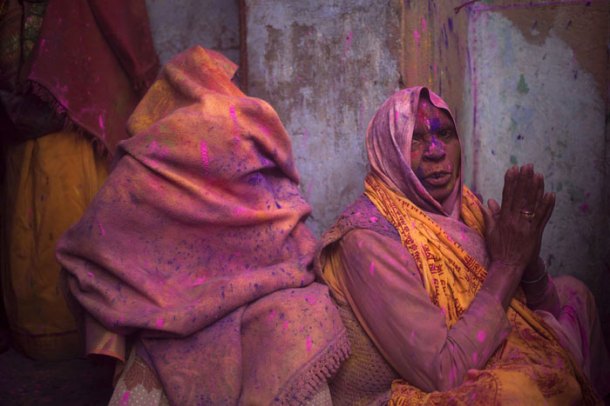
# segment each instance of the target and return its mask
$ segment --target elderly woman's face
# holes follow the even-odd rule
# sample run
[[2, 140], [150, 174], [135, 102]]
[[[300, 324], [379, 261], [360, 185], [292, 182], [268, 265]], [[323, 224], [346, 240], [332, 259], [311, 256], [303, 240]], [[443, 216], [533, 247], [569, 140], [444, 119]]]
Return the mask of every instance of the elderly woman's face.
[[458, 178], [460, 162], [460, 147], [455, 127], [448, 113], [436, 107], [426, 98], [420, 98], [411, 146], [411, 167], [422, 184], [433, 198], [442, 204], [451, 193]]

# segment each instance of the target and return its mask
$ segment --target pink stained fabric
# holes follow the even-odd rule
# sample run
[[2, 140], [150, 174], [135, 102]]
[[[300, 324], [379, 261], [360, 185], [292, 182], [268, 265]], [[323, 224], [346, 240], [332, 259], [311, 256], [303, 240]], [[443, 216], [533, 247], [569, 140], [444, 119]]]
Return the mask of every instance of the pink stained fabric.
[[245, 95], [230, 81], [236, 66], [218, 54], [195, 46], [170, 61], [129, 120], [131, 138], [121, 143], [114, 170], [79, 223], [66, 233], [58, 245], [58, 258], [66, 269], [68, 290], [84, 312], [111, 333], [136, 338], [139, 352], [157, 373], [171, 404], [291, 403], [308, 399], [336, 370], [349, 351], [344, 328], [324, 286], [314, 282], [311, 266], [315, 240], [304, 222], [311, 209], [298, 192], [298, 177], [292, 156], [290, 139], [274, 110], [266, 102]]
[[[325, 267], [334, 267], [335, 279], [326, 279], [336, 300], [349, 305], [364, 330], [391, 367], [398, 371], [405, 380], [426, 391], [444, 390], [457, 386], [471, 368], [482, 368], [490, 355], [503, 343], [510, 330], [510, 325], [500, 304], [480, 291], [461, 319], [448, 331], [441, 310], [432, 304], [422, 282], [415, 262], [401, 243], [397, 232], [366, 197], [361, 197], [342, 214], [335, 225], [323, 236], [316, 267], [323, 280]], [[489, 262], [484, 240], [459, 220], [461, 178], [446, 205], [441, 206], [430, 197], [410, 168], [409, 154], [400, 151], [409, 151], [419, 97], [424, 88], [418, 87], [398, 91], [382, 105], [369, 125], [367, 133], [367, 149], [372, 172], [392, 188], [400, 192], [421, 208], [473, 257], [486, 266]], [[556, 314], [541, 311], [540, 315], [561, 339], [562, 345], [578, 359], [601, 397], [610, 390], [610, 371], [592, 296], [581, 284], [568, 295], [557, 290], [550, 276], [545, 290], [535, 297], [537, 307], [557, 308]], [[440, 98], [428, 90], [433, 104], [450, 112]], [[558, 282], [565, 288], [565, 277]], [[559, 298], [560, 307], [552, 306]]]
[[159, 70], [159, 61], [154, 46], [147, 15], [145, 0], [124, 1], [120, 0], [52, 0], [47, 7], [38, 41], [21, 74], [37, 94], [52, 104], [59, 113], [66, 113], [68, 120], [94, 138], [112, 156], [115, 152], [117, 144], [128, 136], [125, 126], [127, 120], [143, 94], [153, 82]]

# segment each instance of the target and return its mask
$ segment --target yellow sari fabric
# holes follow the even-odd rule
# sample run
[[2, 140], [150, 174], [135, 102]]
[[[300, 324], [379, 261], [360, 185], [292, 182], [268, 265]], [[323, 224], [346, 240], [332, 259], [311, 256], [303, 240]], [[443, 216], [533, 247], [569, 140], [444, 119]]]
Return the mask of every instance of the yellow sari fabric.
[[55, 257], [55, 245], [60, 236], [77, 221], [107, 176], [107, 163], [96, 151], [92, 142], [77, 132], [65, 130], [53, 133], [12, 146], [7, 150], [6, 165], [6, 175], [3, 194], [2, 294], [6, 308], [13, 344], [29, 357], [40, 360], [56, 360], [73, 358], [82, 354], [82, 347], [75, 319], [69, 309], [60, 286], [60, 266]]
[[[524, 303], [520, 297], [514, 297], [506, 313], [513, 329], [504, 344], [498, 348], [483, 370], [470, 370], [461, 385], [449, 391], [426, 393], [402, 380], [393, 382], [390, 405], [442, 404], [573, 404], [577, 403], [594, 404], [598, 402], [590, 384], [568, 352], [562, 348], [554, 335]], [[486, 277], [487, 270], [448, 236], [439, 225], [405, 197], [394, 192], [374, 176], [368, 175], [365, 184], [365, 194], [398, 231], [402, 243], [414, 259], [422, 276], [425, 288], [434, 304], [443, 310], [448, 328], [454, 325], [473, 300]], [[483, 235], [484, 224], [480, 202], [465, 185], [463, 191], [461, 214], [463, 222]]]

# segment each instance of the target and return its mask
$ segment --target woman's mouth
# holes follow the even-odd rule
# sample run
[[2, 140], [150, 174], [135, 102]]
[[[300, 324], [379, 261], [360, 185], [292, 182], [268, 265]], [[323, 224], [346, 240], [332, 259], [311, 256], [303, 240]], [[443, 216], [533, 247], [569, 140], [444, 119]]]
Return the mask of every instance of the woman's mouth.
[[450, 172], [440, 171], [438, 172], [434, 172], [430, 174], [425, 177], [425, 182], [432, 186], [438, 187], [446, 185], [451, 179], [452, 174]]

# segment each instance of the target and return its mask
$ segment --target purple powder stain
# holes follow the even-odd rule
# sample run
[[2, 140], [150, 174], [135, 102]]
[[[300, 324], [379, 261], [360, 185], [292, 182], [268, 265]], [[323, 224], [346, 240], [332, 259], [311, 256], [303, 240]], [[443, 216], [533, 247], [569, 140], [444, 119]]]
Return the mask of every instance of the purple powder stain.
[[162, 318], [158, 318], [156, 321], [156, 325], [158, 328], [162, 328], [164, 325], [164, 319]]
[[343, 49], [344, 56], [345, 56], [347, 52], [351, 49], [352, 43], [353, 34], [351, 30], [346, 36], [344, 46], [344, 51]]
[[581, 213], [586, 214], [588, 214], [590, 211], [590, 207], [588, 203], [586, 202], [584, 202], [578, 206], [578, 210], [579, 209]]
[[101, 236], [105, 236], [106, 234], [106, 232], [103, 226], [100, 222], [97, 222], [98, 228]]
[[98, 116], [98, 124], [100, 128], [104, 131], [105, 131], [105, 125], [103, 115], [101, 112]]
[[200, 146], [200, 152], [202, 164], [204, 171], [207, 171], [209, 166], [209, 158], [207, 144], [206, 146], [205, 142], [201, 141]]
[[315, 297], [312, 297], [306, 296], [305, 299], [306, 302], [311, 305], [314, 305], [317, 301]]
[[155, 140], [150, 143], [148, 147], [149, 147], [153, 154], [157, 154], [159, 157], [163, 157], [168, 156], [169, 152], [166, 147], [160, 144]]
[[287, 330], [289, 327], [289, 323], [288, 321], [284, 321], [283, 326], [283, 330]]
[[206, 278], [204, 277], [199, 277], [197, 278], [196, 278], [194, 283], [193, 286], [199, 286], [203, 284], [205, 282]]
[[369, 221], [372, 223], [376, 223], [378, 222], [378, 218], [374, 216], [373, 216], [369, 218]]
[[231, 105], [229, 109], [230, 117], [232, 118], [233, 122], [236, 127], [239, 127], [235, 106]]
[[312, 343], [312, 338], [309, 336], [307, 336], [306, 341], [306, 348], [308, 352], [311, 351], [313, 342]]
[[425, 18], [423, 17], [422, 16], [421, 22], [421, 26], [422, 32], [428, 31], [427, 30], [427, 22]]
[[452, 18], [448, 18], [448, 27], [451, 33], [452, 31], [453, 33], [453, 22]]
[[418, 46], [419, 48], [420, 44], [421, 36], [419, 32], [416, 30], [414, 30], [413, 32], [413, 36], [417, 47]]
[[267, 137], [269, 137], [271, 136], [271, 132], [267, 127], [262, 125], [258, 125], [258, 128], [261, 133]]
[[121, 399], [121, 404], [126, 405], [129, 403], [130, 393], [130, 391], [125, 391]]
[[479, 330], [477, 333], [476, 337], [479, 342], [481, 343], [485, 340], [486, 336], [486, 334], [483, 330]]
[[87, 274], [90, 278], [94, 278], [94, 274], [92, 272], [88, 271]]
[[369, 273], [372, 275], [374, 275], [375, 271], [375, 265], [373, 261], [371, 261], [369, 268]]
[[271, 310], [268, 317], [269, 320], [274, 320], [276, 316], [276, 312], [275, 310]]

